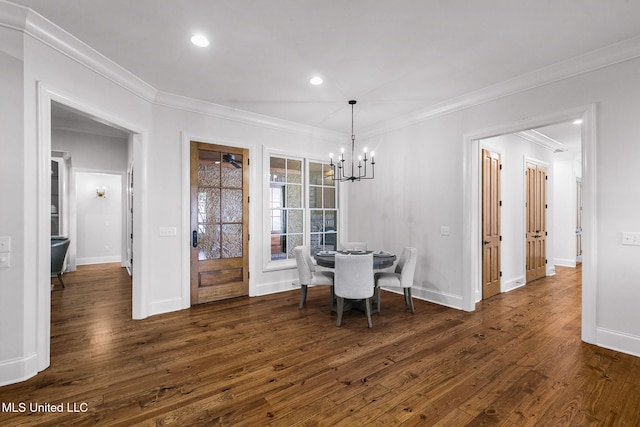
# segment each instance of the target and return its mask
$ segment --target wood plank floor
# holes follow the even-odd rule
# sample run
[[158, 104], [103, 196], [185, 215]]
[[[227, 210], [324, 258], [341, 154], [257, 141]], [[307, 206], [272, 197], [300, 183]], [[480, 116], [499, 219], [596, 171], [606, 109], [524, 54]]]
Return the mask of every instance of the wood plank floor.
[[[310, 288], [306, 308], [298, 310], [298, 291], [219, 302], [136, 321], [131, 319], [131, 289], [127, 272], [115, 265], [85, 267], [64, 276], [66, 290], [57, 286], [52, 294], [51, 367], [23, 383], [0, 387], [0, 426], [118, 425], [239, 426], [300, 426], [429, 425], [452, 426], [500, 425], [509, 426], [640, 426], [640, 359], [580, 342], [581, 269], [558, 268], [558, 274], [479, 303], [475, 312], [468, 313], [416, 300], [416, 315], [411, 315], [400, 295], [383, 292], [382, 312], [373, 316], [373, 329], [368, 329], [365, 316], [358, 312], [346, 312], [342, 328], [335, 327], [335, 315], [330, 315], [328, 288]], [[30, 411], [34, 403], [56, 408], [63, 404], [63, 413]], [[26, 412], [8, 412], [9, 403], [26, 406]]]

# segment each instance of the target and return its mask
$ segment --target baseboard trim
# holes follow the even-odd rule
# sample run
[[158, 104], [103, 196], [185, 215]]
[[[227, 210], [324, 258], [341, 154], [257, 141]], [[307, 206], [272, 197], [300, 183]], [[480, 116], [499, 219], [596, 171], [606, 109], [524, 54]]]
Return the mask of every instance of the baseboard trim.
[[255, 292], [256, 293], [250, 296], [262, 296], [277, 293], [289, 291], [299, 289], [298, 280], [294, 278], [293, 280], [274, 282], [264, 284], [260, 284], [256, 286]]
[[121, 256], [110, 256], [106, 257], [98, 257], [76, 258], [76, 265], [90, 265], [95, 264], [118, 263], [122, 263], [122, 259]]
[[149, 315], [161, 314], [180, 310], [185, 309], [182, 298], [170, 298], [162, 300], [152, 301], [149, 306]]
[[33, 354], [23, 358], [18, 358], [5, 361], [0, 361], [0, 387], [3, 386], [24, 381], [35, 376], [38, 372], [37, 361], [37, 354]]
[[633, 335], [611, 330], [604, 328], [596, 328], [596, 344], [605, 348], [635, 356], [640, 358], [640, 337]]
[[[460, 310], [464, 310], [463, 296], [427, 289], [412, 287], [412, 296], [415, 298], [441, 305]], [[396, 289], [389, 289], [381, 288], [390, 292], [401, 293]]]
[[577, 263], [576, 264], [576, 259], [562, 259], [556, 258], [554, 261], [554, 265], [558, 266], [569, 267], [576, 267]]

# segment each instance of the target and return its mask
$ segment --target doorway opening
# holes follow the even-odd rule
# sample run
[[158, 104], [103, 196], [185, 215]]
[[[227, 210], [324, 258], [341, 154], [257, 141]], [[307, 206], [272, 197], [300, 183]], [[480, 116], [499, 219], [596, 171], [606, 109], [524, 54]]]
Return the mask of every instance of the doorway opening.
[[[481, 188], [480, 169], [482, 144], [483, 140], [502, 135], [506, 135], [580, 119], [583, 123], [578, 126], [581, 131], [581, 157], [570, 163], [578, 163], [582, 172], [582, 232], [581, 241], [583, 250], [582, 257], [582, 339], [586, 342], [594, 343], [596, 339], [596, 290], [595, 279], [596, 275], [595, 218], [595, 146], [596, 136], [595, 127], [596, 107], [592, 104], [534, 118], [480, 130], [464, 135], [463, 152], [464, 193], [463, 198], [463, 240], [470, 243], [463, 248], [463, 294], [463, 309], [470, 311], [475, 310], [475, 303], [481, 299], [480, 289], [482, 281]], [[570, 239], [572, 258], [575, 259], [575, 228]], [[507, 206], [503, 204], [502, 218], [508, 216], [505, 212]], [[522, 253], [519, 257], [524, 258], [524, 243], [519, 249]], [[524, 212], [518, 219], [520, 223], [524, 224]], [[547, 244], [551, 247], [553, 238], [550, 234]], [[502, 248], [503, 259], [508, 252]], [[575, 181], [570, 184], [575, 189]], [[503, 246], [507, 243], [503, 239]]]
[[[581, 154], [581, 126], [570, 121], [557, 123], [481, 139], [482, 153], [482, 257], [483, 291], [477, 300], [517, 288], [540, 278], [555, 274], [555, 265], [575, 267], [576, 259], [571, 259], [571, 248], [567, 249], [563, 241], [568, 233], [573, 233], [577, 226], [575, 204], [568, 204], [564, 201], [576, 199], [574, 181], [582, 175], [579, 161]], [[487, 293], [487, 276], [500, 281], [495, 292]], [[486, 160], [491, 157], [502, 161], [499, 166], [495, 164], [493, 175], [487, 172], [491, 163]], [[494, 240], [487, 232], [487, 228], [501, 230]], [[488, 254], [486, 249], [493, 240], [496, 248]], [[490, 177], [499, 173], [505, 177], [502, 181]]]
[[[39, 82], [38, 89], [37, 154], [38, 158], [37, 179], [37, 202], [38, 220], [35, 232], [37, 253], [36, 284], [36, 303], [39, 315], [36, 327], [37, 368], [40, 372], [50, 365], [50, 355], [51, 281], [47, 272], [50, 268], [50, 244], [52, 216], [51, 161], [55, 154], [72, 151], [60, 146], [52, 150], [52, 135], [60, 128], [58, 121], [64, 121], [62, 117], [79, 119], [86, 125], [108, 129], [124, 137], [126, 142], [125, 155], [131, 160], [142, 157], [143, 132], [120, 118], [106, 113], [102, 110], [87, 103], [75, 100], [52, 89]], [[142, 298], [145, 293], [141, 286], [144, 282], [143, 271], [139, 269], [132, 269], [132, 315], [134, 319], [147, 317]], [[68, 228], [61, 231], [72, 235], [76, 232], [77, 218], [75, 213], [77, 209], [75, 197], [68, 197], [67, 217]], [[133, 201], [138, 208], [135, 234], [141, 235], [142, 201], [138, 198]], [[75, 189], [74, 172], [68, 176], [68, 189]], [[69, 157], [73, 156], [74, 167], [82, 163], [81, 156], [75, 156], [71, 153]], [[121, 220], [125, 224], [126, 212], [121, 208]], [[93, 188], [94, 197], [101, 192]], [[86, 169], [96, 170], [101, 168], [90, 166]], [[100, 157], [102, 153], [98, 152], [93, 155]], [[108, 172], [113, 168], [102, 168]], [[142, 252], [138, 247], [138, 258]], [[53, 125], [54, 121], [57, 127], [55, 131]], [[77, 248], [73, 247], [74, 255]]]

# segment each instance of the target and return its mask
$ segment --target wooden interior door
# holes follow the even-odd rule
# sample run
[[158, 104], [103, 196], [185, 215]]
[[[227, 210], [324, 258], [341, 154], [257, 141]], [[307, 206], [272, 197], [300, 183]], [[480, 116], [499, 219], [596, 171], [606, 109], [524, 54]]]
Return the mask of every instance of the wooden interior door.
[[526, 281], [529, 282], [546, 276], [546, 238], [547, 234], [546, 225], [546, 188], [547, 172], [546, 167], [528, 162], [526, 164], [526, 193], [527, 198], [526, 203]]
[[248, 235], [248, 150], [191, 141], [191, 305], [248, 295], [249, 266]]
[[500, 192], [500, 180], [501, 166], [500, 155], [483, 149], [482, 154], [482, 275], [483, 279], [482, 286], [482, 298], [484, 299], [500, 293], [501, 276], [500, 263], [500, 245], [501, 241], [500, 226], [500, 211], [501, 207]]

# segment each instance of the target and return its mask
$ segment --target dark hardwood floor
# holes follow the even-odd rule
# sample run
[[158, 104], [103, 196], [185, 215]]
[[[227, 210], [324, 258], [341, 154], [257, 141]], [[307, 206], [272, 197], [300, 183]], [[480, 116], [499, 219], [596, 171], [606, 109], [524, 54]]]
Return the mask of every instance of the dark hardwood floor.
[[[131, 283], [125, 271], [114, 264], [81, 268], [78, 272], [64, 275], [66, 290], [57, 286], [52, 295], [51, 366], [32, 379], [0, 388], [0, 426], [118, 425], [233, 426], [437, 425], [446, 426], [502, 425], [507, 426], [640, 426], [640, 359], [580, 342], [581, 269], [558, 268], [558, 274], [479, 303], [475, 312], [468, 313], [416, 300], [416, 315], [411, 315], [400, 295], [383, 292], [382, 312], [373, 316], [373, 329], [368, 329], [364, 313], [347, 311], [341, 329], [335, 326], [336, 316], [329, 314], [329, 291], [326, 287], [310, 288], [306, 308], [297, 310], [299, 291], [213, 303], [141, 320], [131, 320]], [[36, 402], [43, 411], [30, 411]]]

